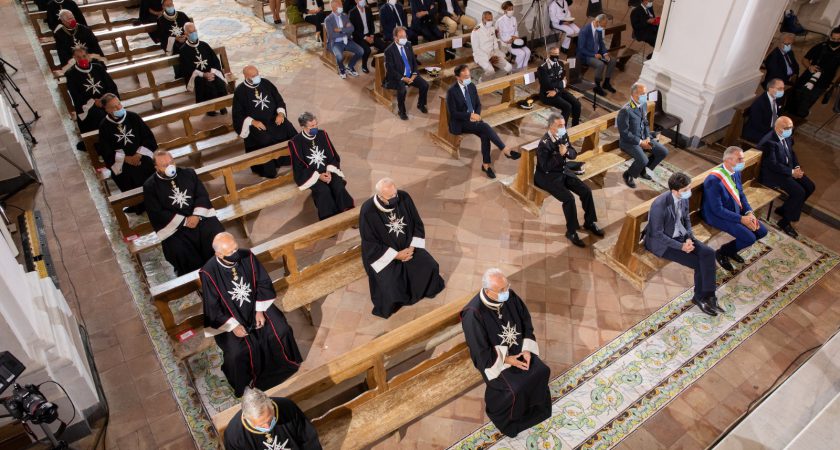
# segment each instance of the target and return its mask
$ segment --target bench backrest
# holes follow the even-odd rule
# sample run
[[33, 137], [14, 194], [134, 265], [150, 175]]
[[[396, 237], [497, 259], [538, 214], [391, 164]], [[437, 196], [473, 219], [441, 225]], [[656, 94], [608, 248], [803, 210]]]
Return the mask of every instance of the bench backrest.
[[[138, 42], [133, 42], [129, 38], [155, 32], [157, 27], [156, 23], [152, 23], [136, 26], [132, 26], [100, 31], [94, 33], [103, 49], [104, 55], [109, 61], [109, 67], [118, 64], [135, 61], [139, 56], [155, 52], [163, 53], [160, 46], [149, 40], [147, 46], [138, 46]], [[40, 44], [49, 65], [52, 70], [57, 70], [61, 68], [60, 62], [51, 52], [56, 49], [56, 43], [53, 41]], [[116, 51], [108, 54], [104, 47], [109, 41]]]
[[[96, 14], [100, 12], [104, 22], [92, 23], [88, 26], [94, 31], [112, 29], [118, 27], [131, 25], [137, 18], [133, 18], [112, 21], [110, 17], [109, 10], [113, 13], [115, 9], [123, 12], [133, 3], [129, 0], [111, 0], [89, 4], [79, 5], [79, 9], [88, 21]], [[30, 22], [38, 38], [53, 38], [53, 30], [48, 29], [45, 20], [47, 12], [43, 11], [29, 12], [28, 14]]]

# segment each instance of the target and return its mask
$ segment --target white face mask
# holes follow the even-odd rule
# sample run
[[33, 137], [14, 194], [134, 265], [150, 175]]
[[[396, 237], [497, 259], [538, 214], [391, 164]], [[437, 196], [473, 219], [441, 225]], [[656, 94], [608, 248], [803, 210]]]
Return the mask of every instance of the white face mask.
[[505, 12], [506, 16], [511, 17], [513, 17], [514, 13], [513, 9]]
[[336, 13], [340, 15], [341, 14], [343, 13], [343, 7], [337, 7], [336, 9]]
[[167, 177], [172, 177], [176, 175], [176, 166], [171, 164], [170, 164], [165, 168], [164, 173]]
[[406, 45], [408, 41], [407, 38], [399, 38], [398, 40], [398, 44], [402, 46], [404, 46]]
[[396, 3], [396, 0], [388, 0], [388, 3], [391, 5], [396, 5], [397, 1]]

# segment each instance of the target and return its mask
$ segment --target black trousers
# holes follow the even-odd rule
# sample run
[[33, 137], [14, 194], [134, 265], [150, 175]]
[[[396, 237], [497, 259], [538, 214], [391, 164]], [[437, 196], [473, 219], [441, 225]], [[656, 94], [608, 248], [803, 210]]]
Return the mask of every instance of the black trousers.
[[387, 43], [382, 39], [381, 34], [378, 33], [373, 35], [373, 44], [369, 44], [365, 39], [352, 40], [362, 48], [364, 52], [362, 60], [362, 68], [368, 67], [368, 60], [371, 54], [371, 47], [375, 47], [381, 52], [383, 52], [387, 46]]
[[576, 232], [580, 227], [577, 215], [576, 205], [573, 193], [580, 197], [584, 213], [584, 223], [587, 225], [594, 224], [597, 220], [597, 216], [591, 189], [582, 181], [579, 178], [561, 173], [552, 173], [548, 174], [537, 172], [534, 178], [536, 186], [547, 191], [554, 197], [561, 202], [567, 226], [567, 235]]
[[325, 19], [329, 15], [325, 12], [321, 11], [317, 13], [310, 15], [306, 15], [303, 20], [311, 24], [315, 25], [317, 34], [321, 37], [322, 31], [322, 25]]
[[423, 78], [418, 75], [415, 79], [412, 84], [409, 85], [402, 81], [398, 83], [396, 88], [397, 92], [398, 108], [399, 112], [402, 114], [406, 113], [405, 100], [407, 93], [408, 87], [414, 87], [419, 90], [418, 103], [417, 102], [418, 107], [426, 106], [427, 102], [427, 96], [429, 88], [428, 83]]
[[431, 42], [437, 40], [443, 39], [443, 34], [437, 26], [438, 25], [431, 20], [424, 20], [423, 19], [416, 21], [419, 23], [412, 23], [412, 27], [418, 35], [422, 36], [426, 42]]
[[461, 125], [462, 133], [475, 135], [479, 137], [481, 141], [482, 162], [485, 164], [491, 164], [490, 149], [491, 142], [497, 146], [502, 151], [505, 147], [504, 142], [500, 139], [498, 135], [492, 127], [483, 121], [475, 122], [469, 121]]
[[329, 184], [323, 182], [319, 180], [310, 188], [313, 200], [318, 212], [319, 220], [323, 220], [350, 209], [354, 207], [353, 199], [346, 189], [346, 181], [341, 177], [333, 173], [332, 178]]
[[694, 299], [699, 300], [708, 296], [713, 295], [716, 289], [716, 272], [715, 250], [699, 241], [694, 240], [694, 250], [690, 253], [686, 253], [679, 249], [668, 248], [662, 256], [664, 258], [690, 268], [694, 269]]
[[547, 105], [560, 109], [565, 121], [568, 123], [570, 115], [572, 119], [570, 126], [579, 125], [581, 112], [581, 105], [579, 100], [570, 93], [564, 90], [563, 89], [560, 93], [552, 97], [541, 95], [540, 98], [541, 102]]
[[788, 224], [791, 222], [797, 222], [800, 218], [802, 208], [805, 202], [813, 193], [815, 189], [815, 185], [806, 175], [798, 179], [791, 177], [786, 178], [778, 187], [782, 189], [789, 197], [782, 206], [782, 224]]

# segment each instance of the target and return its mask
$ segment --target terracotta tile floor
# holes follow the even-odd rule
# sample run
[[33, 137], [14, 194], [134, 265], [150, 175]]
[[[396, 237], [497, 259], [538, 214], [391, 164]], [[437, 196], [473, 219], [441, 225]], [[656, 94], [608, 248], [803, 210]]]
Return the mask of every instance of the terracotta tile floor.
[[[499, 184], [485, 179], [479, 170], [478, 139], [466, 137], [460, 162], [433, 145], [424, 133], [436, 126], [439, 102], [430, 100], [428, 117], [409, 108], [410, 122], [403, 122], [368, 97], [369, 76], [341, 81], [313, 55], [302, 70], [276, 82], [294, 116], [311, 104], [338, 147], [351, 192], [359, 203], [369, 195], [376, 180], [389, 175], [414, 197], [427, 226], [428, 247], [440, 263], [450, 287], [440, 296], [399, 312], [387, 321], [371, 316], [366, 280], [359, 281], [328, 296], [315, 310], [316, 330], [298, 313], [289, 316], [306, 356], [304, 367], [313, 367], [396, 326], [478, 289], [482, 271], [495, 265], [510, 273], [514, 288], [528, 301], [547, 363], [556, 376], [688, 288], [690, 273], [671, 264], [654, 277], [642, 293], [636, 292], [608, 268], [595, 261], [591, 248], [572, 248], [562, 236], [565, 228], [559, 203], [549, 199], [541, 217], [532, 216], [504, 194]], [[11, 19], [0, 32], [2, 56], [23, 71], [14, 78], [42, 116], [33, 129], [40, 143], [33, 150], [44, 184], [38, 192], [33, 188], [15, 198], [16, 206], [35, 206], [53, 223], [58, 242], [48, 233], [63, 292], [89, 329], [95, 358], [112, 411], [107, 436], [108, 449], [189, 448], [191, 439], [134, 305], [87, 187], [54, 105], [45, 93], [45, 83], [20, 22]], [[837, 269], [719, 365], [621, 445], [628, 448], [703, 448], [773, 381], [798, 353], [822, 341], [840, 322], [840, 305], [832, 301], [840, 287], [840, 275]], [[391, 436], [376, 448], [443, 448], [485, 422], [482, 385], [407, 427], [401, 440]], [[301, 198], [264, 211], [251, 221], [253, 244], [314, 222], [314, 208], [308, 198]], [[601, 226], [615, 234], [627, 208], [656, 195], [648, 189], [630, 190], [623, 185], [617, 172], [607, 174], [605, 188], [594, 191]], [[799, 227], [803, 233], [838, 250], [837, 232], [806, 216]], [[683, 151], [674, 150], [667, 161], [694, 175], [710, 164]], [[620, 91], [608, 97], [619, 104], [641, 68], [633, 61], [613, 82]], [[532, 121], [524, 123], [522, 136], [502, 135], [511, 147], [538, 138], [544, 125]], [[500, 158], [495, 167], [501, 177], [515, 173], [515, 163]], [[0, 0], [0, 10], [8, 17], [14, 14], [12, 0]], [[838, 194], [827, 189], [819, 201], [837, 204]], [[625, 11], [619, 1], [608, 10], [620, 21]], [[584, 115], [594, 116], [590, 106], [584, 105]], [[59, 263], [59, 241], [66, 264]]]

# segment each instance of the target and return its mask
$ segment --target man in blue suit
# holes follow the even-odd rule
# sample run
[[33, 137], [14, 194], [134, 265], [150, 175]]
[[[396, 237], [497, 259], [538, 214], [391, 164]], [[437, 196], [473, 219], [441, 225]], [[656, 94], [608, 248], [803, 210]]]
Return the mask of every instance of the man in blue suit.
[[729, 259], [743, 265], [745, 260], [738, 255], [739, 251], [751, 245], [766, 235], [767, 231], [755, 215], [744, 193], [740, 172], [744, 169], [744, 153], [742, 149], [732, 145], [724, 151], [722, 165], [714, 168], [704, 181], [703, 190], [702, 212], [705, 222], [712, 226], [733, 236], [735, 239], [721, 246], [716, 253], [716, 259], [723, 268], [729, 271], [734, 271]]
[[413, 29], [409, 28], [409, 24], [402, 5], [395, 0], [388, 0], [387, 4], [381, 5], [379, 9], [380, 17], [380, 27], [382, 35], [384, 41], [389, 42], [394, 41], [394, 28], [398, 26], [406, 28], [406, 32], [407, 38], [413, 45], [417, 45], [418, 41], [417, 33]]
[[[622, 107], [617, 116], [616, 123], [620, 136], [619, 141], [619, 146], [622, 151], [630, 155], [633, 159], [633, 163], [622, 175], [625, 182], [631, 189], [636, 187], [634, 179], [640, 177], [647, 180], [652, 178], [647, 174], [646, 169], [653, 171], [658, 164], [669, 154], [665, 146], [657, 141], [650, 131], [650, 125], [648, 119], [646, 86], [640, 83], [636, 83], [631, 86], [631, 100]], [[651, 152], [650, 158], [645, 154], [646, 150]]]
[[762, 151], [760, 182], [770, 188], [781, 188], [789, 197], [782, 206], [776, 209], [775, 213], [782, 216], [778, 223], [779, 228], [793, 238], [797, 238], [798, 234], [791, 224], [800, 220], [802, 208], [805, 202], [815, 190], [815, 186], [799, 165], [798, 159], [793, 149], [794, 143], [792, 139], [793, 123], [789, 117], [783, 116], [776, 120], [774, 129], [762, 138], [757, 145]]
[[410, 5], [412, 9], [412, 21], [411, 26], [418, 34], [422, 35], [426, 42], [431, 42], [443, 38], [443, 34], [437, 26], [437, 20], [435, 17], [437, 13], [437, 5], [435, 0], [410, 0]]
[[695, 238], [692, 232], [688, 203], [691, 193], [691, 179], [684, 173], [676, 172], [668, 180], [669, 190], [656, 197], [651, 205], [647, 225], [642, 234], [645, 248], [657, 256], [694, 269], [694, 296], [692, 300], [702, 312], [715, 317], [718, 311], [725, 312], [718, 306], [716, 295], [715, 251]]
[[768, 54], [763, 63], [766, 70], [765, 77], [763, 83], [766, 86], [769, 80], [780, 79], [787, 85], [792, 85], [799, 73], [799, 65], [793, 50], [794, 35], [789, 33], [782, 34], [782, 42]]
[[611, 76], [615, 68], [617, 60], [611, 57], [604, 41], [604, 30], [607, 23], [607, 16], [604, 14], [599, 14], [594, 20], [583, 27], [578, 36], [577, 48], [576, 53], [578, 61], [592, 68], [595, 72], [595, 86], [593, 90], [597, 95], [606, 96], [604, 89], [613, 93], [617, 92], [610, 83]]

